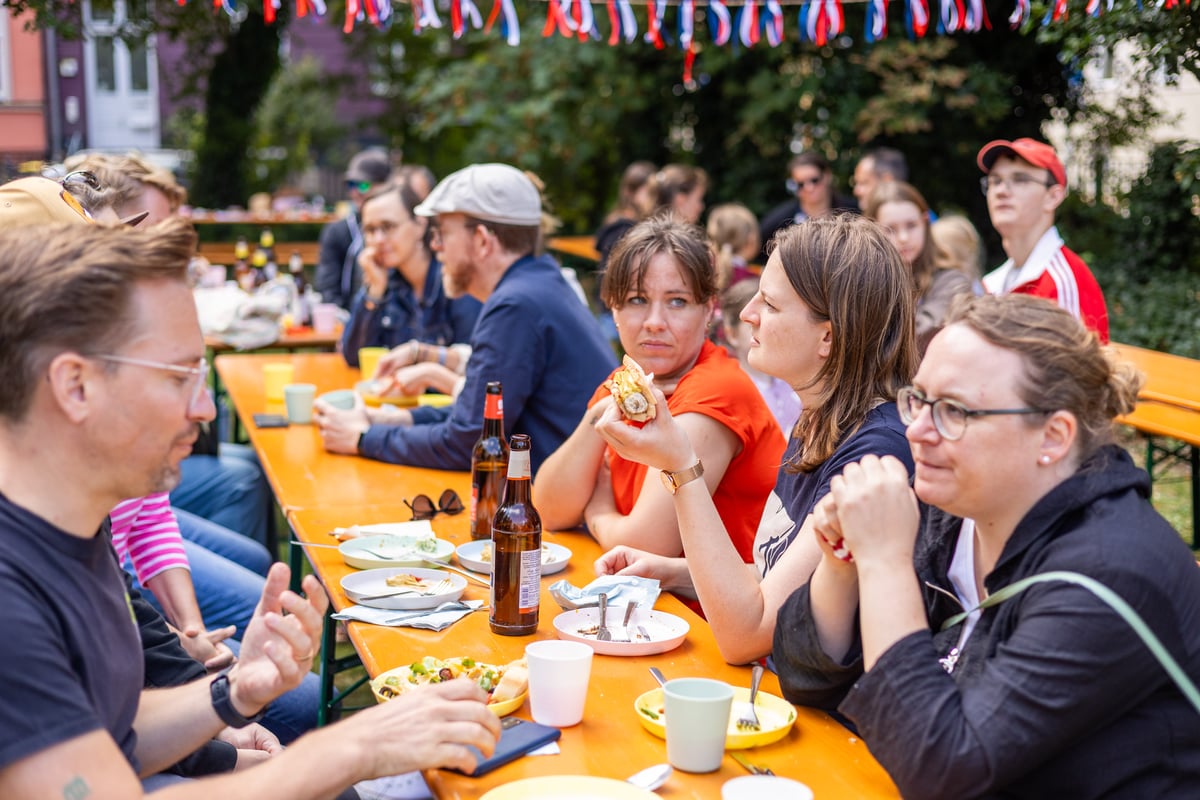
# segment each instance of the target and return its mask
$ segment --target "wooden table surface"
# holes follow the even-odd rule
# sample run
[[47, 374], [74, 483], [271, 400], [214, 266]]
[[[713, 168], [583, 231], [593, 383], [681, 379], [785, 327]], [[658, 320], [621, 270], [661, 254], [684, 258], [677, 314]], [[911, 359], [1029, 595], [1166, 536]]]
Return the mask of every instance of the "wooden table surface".
[[1129, 345], [1113, 343], [1112, 347], [1124, 358], [1142, 370], [1146, 377], [1146, 382], [1139, 394], [1140, 399], [1173, 405], [1200, 412], [1200, 360], [1192, 359]]
[[[750, 668], [725, 664], [707, 624], [670, 595], [663, 594], [655, 608], [686, 618], [692, 627], [682, 646], [661, 655], [634, 657], [595, 656], [583, 723], [563, 730], [560, 755], [522, 758], [479, 779], [433, 770], [425, 774], [436, 798], [477, 798], [489, 788], [529, 776], [585, 774], [623, 778], [644, 767], [666, 761], [665, 742], [643, 729], [632, 706], [637, 695], [656, 687], [646, 668], [657, 665], [669, 677], [708, 676], [748, 686]], [[402, 501], [422, 492], [435, 498], [446, 488], [454, 488], [465, 501], [469, 492], [469, 474], [383, 464], [362, 458], [326, 454], [312, 426], [259, 430], [249, 425], [250, 436], [295, 535], [300, 541], [333, 544], [333, 527], [408, 520], [412, 515]], [[588, 535], [577, 532], [546, 532], [544, 540], [566, 545], [574, 554], [565, 571], [543, 578], [540, 627], [534, 636], [508, 637], [491, 633], [485, 612], [473, 614], [440, 632], [349, 623], [350, 638], [371, 676], [428, 655], [443, 657], [467, 655], [485, 662], [506, 663], [521, 657], [527, 642], [555, 636], [552, 621], [559, 611], [546, 588], [561, 577], [580, 587], [594, 579], [593, 564], [601, 549]], [[891, 781], [861, 741], [822, 712], [798, 707], [796, 725], [781, 742], [744, 752], [751, 760], [809, 785], [819, 798], [893, 798], [899, 796]], [[296, 380], [315, 383], [319, 392], [352, 386], [359, 374], [334, 355], [261, 356], [223, 355], [216, 362], [240, 416], [266, 410], [262, 390], [262, 364], [290, 360], [296, 366]], [[706, 775], [676, 774], [659, 793], [665, 798], [717, 798], [722, 782], [747, 773], [727, 756], [718, 772]], [[305, 548], [336, 609], [349, 604], [339, 585], [341, 578], [352, 571], [334, 549]], [[436, 535], [457, 545], [469, 540], [466, 514], [437, 516], [432, 522]], [[471, 582], [465, 598], [488, 600], [488, 589]], [[762, 690], [779, 695], [778, 679], [768, 672]], [[516, 715], [529, 717], [527, 703]]]
[[[281, 332], [277, 340], [261, 349], [277, 349], [293, 351], [298, 350], [309, 350], [332, 351], [339, 345], [343, 330], [339, 324], [332, 333], [317, 333], [314, 329], [309, 328], [292, 332]], [[235, 349], [215, 334], [205, 335], [205, 346], [217, 353], [230, 352]]]

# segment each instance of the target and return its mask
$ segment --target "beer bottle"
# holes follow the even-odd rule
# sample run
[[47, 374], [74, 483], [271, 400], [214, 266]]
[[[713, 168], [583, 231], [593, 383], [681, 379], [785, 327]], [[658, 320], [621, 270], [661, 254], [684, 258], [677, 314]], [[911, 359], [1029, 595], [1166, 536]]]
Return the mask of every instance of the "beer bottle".
[[515, 434], [512, 439], [504, 499], [492, 523], [492, 575], [490, 625], [492, 632], [503, 635], [525, 635], [535, 633], [538, 627], [541, 566], [541, 523], [531, 496], [530, 437], [523, 434]]
[[502, 392], [501, 382], [489, 382], [486, 387], [483, 431], [473, 450], [471, 466], [470, 530], [471, 539], [490, 539], [492, 521], [500, 504], [509, 460], [509, 446], [504, 436]]

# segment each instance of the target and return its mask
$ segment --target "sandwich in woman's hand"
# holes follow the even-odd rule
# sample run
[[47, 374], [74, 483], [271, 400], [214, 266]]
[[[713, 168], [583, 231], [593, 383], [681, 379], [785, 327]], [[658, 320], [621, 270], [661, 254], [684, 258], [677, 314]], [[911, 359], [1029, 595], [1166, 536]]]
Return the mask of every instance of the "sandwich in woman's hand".
[[620, 411], [627, 419], [638, 422], [643, 422], [656, 418], [656, 402], [650, 389], [650, 384], [654, 375], [647, 375], [643, 370], [630, 356], [626, 355], [623, 360], [623, 367], [615, 372], [607, 385]]

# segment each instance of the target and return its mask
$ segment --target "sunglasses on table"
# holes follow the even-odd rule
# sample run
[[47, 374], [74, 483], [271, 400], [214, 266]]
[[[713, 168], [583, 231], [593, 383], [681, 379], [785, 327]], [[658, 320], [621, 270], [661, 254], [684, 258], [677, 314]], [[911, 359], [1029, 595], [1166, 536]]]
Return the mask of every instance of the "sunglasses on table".
[[404, 500], [405, 505], [409, 507], [413, 514], [412, 520], [427, 520], [432, 519], [441, 512], [450, 515], [457, 515], [465, 510], [462, 500], [453, 489], [446, 489], [441, 494], [436, 504], [428, 495], [420, 494], [414, 497], [412, 501]]

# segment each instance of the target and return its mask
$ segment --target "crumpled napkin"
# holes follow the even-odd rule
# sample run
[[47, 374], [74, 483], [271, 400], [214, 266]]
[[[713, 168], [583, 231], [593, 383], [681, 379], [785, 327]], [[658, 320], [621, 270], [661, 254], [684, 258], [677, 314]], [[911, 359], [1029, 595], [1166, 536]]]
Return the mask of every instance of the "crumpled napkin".
[[374, 608], [360, 605], [354, 605], [332, 615], [334, 619], [365, 622], [373, 624], [393, 627], [404, 626], [435, 631], [441, 631], [473, 612], [482, 608], [484, 601], [480, 600], [446, 602], [435, 608], [410, 611]]
[[659, 580], [632, 576], [610, 576], [599, 577], [581, 589], [562, 579], [549, 586], [549, 591], [557, 603], [565, 610], [598, 606], [600, 593], [607, 593], [609, 607], [622, 607], [636, 602], [640, 608], [649, 609], [653, 607], [660, 593]]

